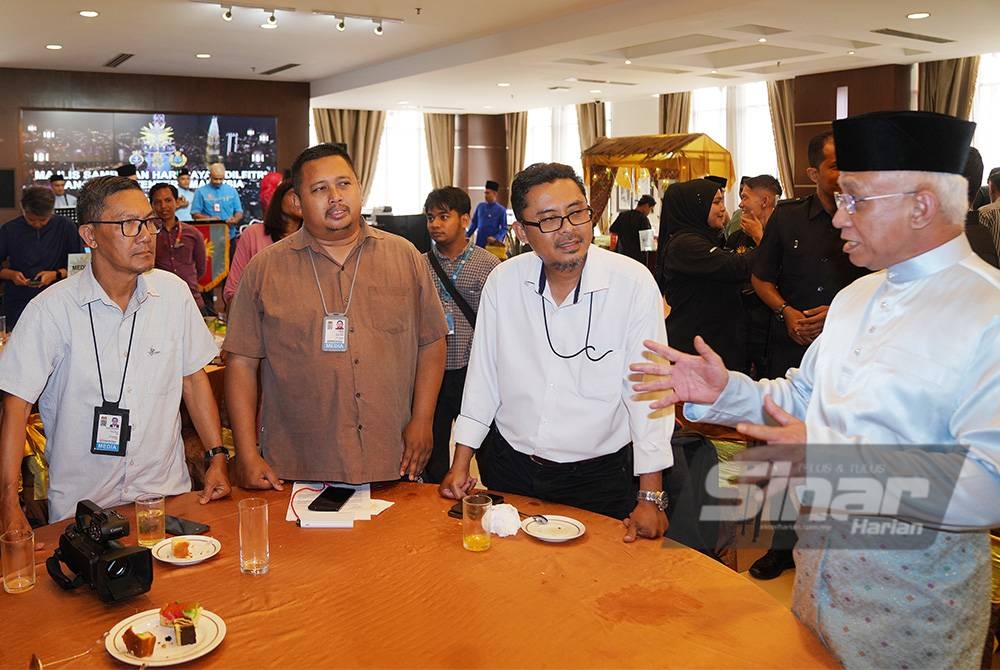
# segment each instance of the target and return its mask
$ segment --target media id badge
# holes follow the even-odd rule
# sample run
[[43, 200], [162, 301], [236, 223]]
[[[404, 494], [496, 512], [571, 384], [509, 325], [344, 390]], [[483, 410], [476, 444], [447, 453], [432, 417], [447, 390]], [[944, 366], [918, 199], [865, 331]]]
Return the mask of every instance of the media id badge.
[[348, 319], [346, 315], [333, 315], [324, 317], [322, 336], [322, 351], [331, 352], [342, 352], [347, 351], [348, 345]]

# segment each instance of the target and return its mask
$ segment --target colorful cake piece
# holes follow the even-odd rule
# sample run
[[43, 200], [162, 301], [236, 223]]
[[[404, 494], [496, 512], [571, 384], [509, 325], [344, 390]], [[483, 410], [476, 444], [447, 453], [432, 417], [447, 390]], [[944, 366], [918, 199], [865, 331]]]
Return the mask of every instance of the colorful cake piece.
[[197, 623], [202, 608], [198, 602], [192, 602], [182, 603], [175, 601], [162, 607], [159, 614], [160, 625], [171, 629], [175, 620], [181, 618], [187, 618], [193, 623]]
[[174, 620], [173, 625], [175, 634], [174, 639], [175, 643], [179, 645], [190, 645], [195, 644], [197, 640], [196, 635], [196, 629], [192, 620], [186, 617], [181, 617]]
[[122, 640], [128, 652], [137, 657], [144, 658], [153, 654], [157, 638], [153, 633], [147, 632], [135, 632], [131, 626], [122, 634]]

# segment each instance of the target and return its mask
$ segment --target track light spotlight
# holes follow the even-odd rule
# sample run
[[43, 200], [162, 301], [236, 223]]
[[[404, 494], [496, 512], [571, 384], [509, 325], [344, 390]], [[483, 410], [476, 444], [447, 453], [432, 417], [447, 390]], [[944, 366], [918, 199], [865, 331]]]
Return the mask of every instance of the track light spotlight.
[[268, 24], [275, 25], [277, 24], [277, 20], [274, 9], [268, 17], [267, 20], [266, 20]]
[[344, 18], [341, 18], [337, 24], [336, 25], [337, 30], [342, 32], [346, 30], [346, 22]]
[[233, 18], [232, 7], [224, 7], [223, 9], [222, 16], [223, 20], [227, 22], [231, 22]]
[[374, 34], [380, 36], [382, 35], [384, 31], [383, 29], [383, 25], [381, 20], [379, 20], [376, 25], [374, 29]]

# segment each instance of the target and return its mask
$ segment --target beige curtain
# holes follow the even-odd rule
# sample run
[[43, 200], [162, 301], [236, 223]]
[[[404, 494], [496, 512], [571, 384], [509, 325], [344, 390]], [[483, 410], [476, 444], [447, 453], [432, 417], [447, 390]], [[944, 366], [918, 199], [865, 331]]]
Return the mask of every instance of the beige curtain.
[[777, 81], [767, 81], [767, 88], [770, 112], [780, 181], [782, 186], [784, 197], [789, 198], [794, 197], [794, 182], [793, 161], [795, 128], [794, 123], [794, 79], [788, 79]]
[[521, 171], [524, 167], [527, 133], [527, 112], [516, 112], [505, 114], [507, 158], [506, 162], [508, 195], [510, 185], [517, 173]]
[[605, 107], [603, 102], [596, 102], [576, 105], [581, 152], [591, 147], [598, 139], [606, 135], [605, 118]]
[[689, 133], [691, 98], [691, 92], [677, 92], [679, 93], [663, 94], [659, 96], [659, 134], [667, 134]]
[[314, 120], [318, 139], [322, 142], [338, 142], [345, 143], [354, 164], [361, 188], [363, 202], [367, 199], [376, 167], [380, 142], [384, 126], [385, 111], [314, 108]]
[[455, 140], [455, 116], [451, 114], [440, 114], [424, 113], [425, 136], [433, 188], [437, 189], [453, 184], [454, 176]]
[[970, 115], [976, 86], [980, 57], [974, 56], [965, 58], [919, 63], [918, 71], [919, 110], [947, 114], [968, 120]]

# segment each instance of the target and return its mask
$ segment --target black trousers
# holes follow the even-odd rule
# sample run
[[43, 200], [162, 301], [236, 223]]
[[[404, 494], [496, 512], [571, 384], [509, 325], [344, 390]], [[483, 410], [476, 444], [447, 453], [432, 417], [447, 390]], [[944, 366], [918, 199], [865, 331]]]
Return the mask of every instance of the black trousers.
[[633, 457], [631, 443], [611, 454], [578, 462], [559, 464], [543, 462], [514, 450], [494, 426], [484, 444], [477, 452], [477, 460], [484, 484], [492, 490], [524, 495], [580, 508], [617, 519], [625, 519], [635, 507], [639, 482], [633, 473]]
[[433, 423], [433, 449], [423, 474], [424, 481], [428, 483], [440, 483], [450, 467], [450, 444], [453, 422], [459, 416], [466, 375], [467, 367], [445, 371], [437, 402]]

